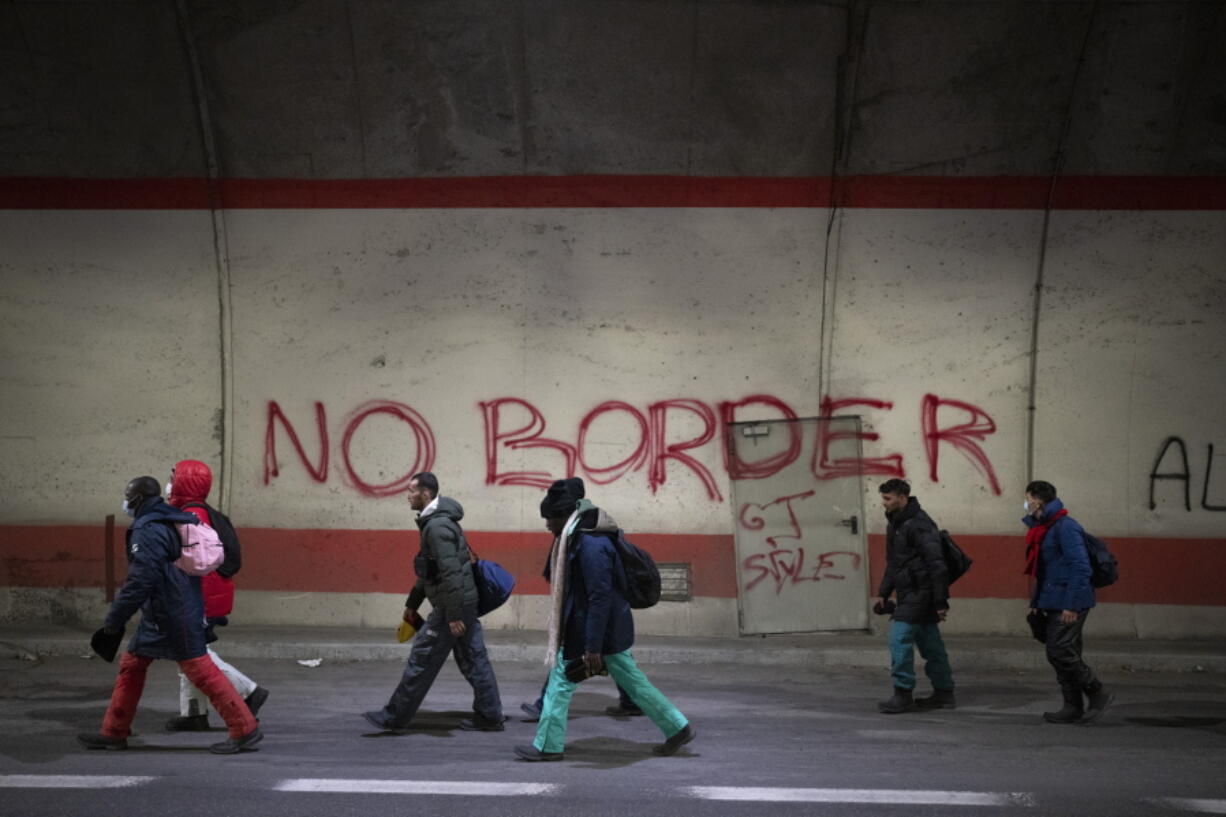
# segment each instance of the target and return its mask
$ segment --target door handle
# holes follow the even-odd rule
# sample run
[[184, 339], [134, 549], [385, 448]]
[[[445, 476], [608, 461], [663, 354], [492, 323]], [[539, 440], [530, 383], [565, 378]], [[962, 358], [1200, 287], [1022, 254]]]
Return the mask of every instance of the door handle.
[[840, 525], [850, 528], [850, 535], [858, 535], [858, 519], [857, 515], [852, 515], [851, 517], [841, 520]]

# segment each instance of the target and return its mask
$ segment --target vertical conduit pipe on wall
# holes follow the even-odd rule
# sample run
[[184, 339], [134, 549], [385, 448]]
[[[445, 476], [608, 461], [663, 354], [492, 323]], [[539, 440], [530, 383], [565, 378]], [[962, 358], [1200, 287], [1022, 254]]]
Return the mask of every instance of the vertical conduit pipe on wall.
[[234, 410], [232, 300], [225, 213], [221, 191], [219, 164], [205, 86], [186, 1], [177, 0], [176, 7], [179, 26], [190, 71], [192, 91], [197, 110], [205, 161], [219, 304], [219, 339], [221, 398], [219, 427], [220, 447], [219, 487], [216, 501], [222, 512], [229, 512], [232, 481]]
[[1057, 143], [1043, 214], [1033, 298], [1027, 409], [1026, 454], [1026, 482], [1034, 481], [1035, 427], [1036, 423], [1039, 332], [1049, 230], [1057, 183], [1063, 169], [1067, 141], [1070, 133], [1076, 93], [1089, 44], [1097, 21], [1100, 0], [1095, 0], [1091, 10], [1075, 68], [1065, 109], [1065, 113]]

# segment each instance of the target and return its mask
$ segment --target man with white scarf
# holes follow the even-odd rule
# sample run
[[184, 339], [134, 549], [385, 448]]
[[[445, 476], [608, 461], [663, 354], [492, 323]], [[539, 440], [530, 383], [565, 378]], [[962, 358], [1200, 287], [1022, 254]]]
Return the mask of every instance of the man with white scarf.
[[633, 619], [625, 594], [626, 577], [615, 544], [619, 528], [611, 516], [584, 498], [584, 483], [577, 477], [553, 482], [541, 504], [541, 514], [555, 538], [549, 561], [551, 596], [547, 666], [552, 666], [535, 739], [531, 745], [515, 746], [515, 754], [526, 761], [558, 761], [563, 759], [569, 704], [578, 682], [567, 678], [566, 664], [581, 660], [589, 676], [607, 671], [661, 731], [667, 739], [652, 749], [656, 755], [671, 755], [694, 738], [696, 733], [683, 714], [654, 687], [635, 663], [629, 651], [634, 639]]

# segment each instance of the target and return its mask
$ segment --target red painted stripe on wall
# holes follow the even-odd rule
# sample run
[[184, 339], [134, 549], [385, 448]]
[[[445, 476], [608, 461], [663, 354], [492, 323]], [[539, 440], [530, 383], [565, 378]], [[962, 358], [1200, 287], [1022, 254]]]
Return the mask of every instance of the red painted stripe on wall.
[[[0, 178], [0, 209], [169, 210], [210, 208], [214, 202], [224, 209], [493, 208], [748, 207], [768, 208], [829, 207], [834, 201], [848, 208], [975, 209], [1044, 209], [1051, 188], [1050, 178], [1033, 176], [962, 177], [890, 176], [814, 177], [724, 177], [589, 175], [374, 179], [222, 179], [215, 189], [203, 178], [143, 179]], [[1051, 202], [1056, 210], [1226, 210], [1226, 177], [1066, 176], [1058, 180]]]
[[[371, 592], [406, 593], [411, 585], [411, 559], [417, 543], [415, 532], [380, 530], [303, 530], [272, 528], [243, 528], [244, 568], [239, 582], [244, 589], [293, 592]], [[1226, 561], [1226, 539], [1117, 538], [1109, 541], [1122, 566], [1120, 583], [1097, 593], [1101, 602], [1226, 606], [1218, 578]], [[0, 525], [0, 587], [102, 587], [104, 583], [103, 526], [60, 525], [44, 526]], [[735, 548], [732, 535], [643, 533], [632, 536], [635, 542], [651, 551], [658, 561], [691, 564], [694, 596], [736, 598]], [[954, 586], [953, 598], [1025, 598], [1028, 582], [1022, 574], [1022, 536], [955, 534], [960, 545], [976, 561], [971, 571]], [[467, 531], [475, 552], [502, 564], [517, 577], [517, 593], [545, 594], [548, 588], [541, 575], [550, 539], [544, 533]], [[875, 590], [881, 574], [883, 535], [869, 535], [870, 586]], [[122, 528], [117, 533], [117, 575], [123, 577]]]

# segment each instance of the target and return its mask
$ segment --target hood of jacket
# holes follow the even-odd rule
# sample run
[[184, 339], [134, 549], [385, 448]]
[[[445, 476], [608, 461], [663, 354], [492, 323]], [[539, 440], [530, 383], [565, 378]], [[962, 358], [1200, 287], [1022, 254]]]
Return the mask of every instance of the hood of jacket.
[[174, 523], [195, 523], [199, 521], [197, 517], [188, 511], [183, 511], [170, 505], [160, 497], [155, 497], [143, 503], [131, 525], [132, 530], [138, 529], [154, 522], [163, 521]]
[[908, 497], [908, 503], [902, 508], [892, 514], [888, 513], [886, 515], [888, 522], [895, 527], [900, 526], [905, 522], [919, 514], [922, 509], [916, 497]]
[[456, 500], [443, 496], [439, 496], [436, 508], [429, 516], [421, 517], [417, 518], [417, 524], [419, 529], [424, 527], [429, 521], [437, 517], [441, 517], [448, 518], [458, 523], [462, 519], [464, 514], [462, 506]]
[[1058, 497], [1044, 506], [1041, 518], [1037, 518], [1032, 515], [1028, 515], [1022, 518], [1022, 522], [1028, 528], [1032, 528], [1044, 522], [1042, 521], [1051, 519], [1053, 515], [1065, 508], [1063, 503]]
[[191, 502], [205, 502], [211, 490], [212, 478], [211, 470], [207, 464], [196, 460], [182, 460], [175, 464], [172, 477], [171, 495], [167, 498], [170, 504], [179, 507]]
[[607, 533], [616, 534], [620, 527], [614, 518], [603, 509], [598, 507], [584, 515], [579, 524], [578, 531], [585, 533]]

